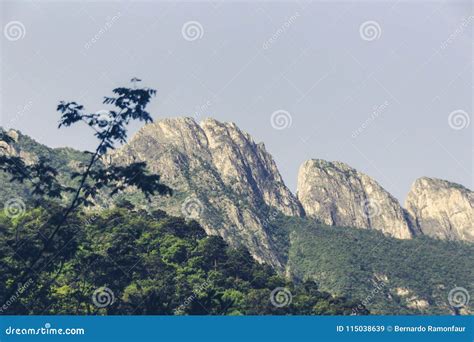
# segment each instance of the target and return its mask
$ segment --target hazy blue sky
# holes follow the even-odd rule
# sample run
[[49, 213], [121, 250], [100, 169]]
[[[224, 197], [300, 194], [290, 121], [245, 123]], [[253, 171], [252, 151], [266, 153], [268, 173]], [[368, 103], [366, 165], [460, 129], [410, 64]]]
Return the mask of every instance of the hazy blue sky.
[[264, 141], [268, 150], [274, 157], [287, 184], [295, 191], [297, 171], [303, 161], [312, 158], [342, 161], [372, 176], [403, 202], [413, 180], [424, 175], [451, 180], [472, 188], [473, 135], [472, 32], [474, 21], [471, 1], [456, 1], [234, 2], [138, 2], [2, 1], [1, 6], [1, 126], [16, 128], [49, 146], [69, 146], [81, 149], [91, 149], [93, 144], [88, 127], [57, 130], [58, 113], [54, 111], [59, 100], [77, 100], [93, 111], [105, 109], [100, 100], [114, 87], [124, 85], [134, 76], [141, 78], [144, 84], [158, 89], [158, 95], [149, 107], [154, 117], [191, 116], [199, 120], [209, 116], [224, 121], [233, 121], [259, 141]]

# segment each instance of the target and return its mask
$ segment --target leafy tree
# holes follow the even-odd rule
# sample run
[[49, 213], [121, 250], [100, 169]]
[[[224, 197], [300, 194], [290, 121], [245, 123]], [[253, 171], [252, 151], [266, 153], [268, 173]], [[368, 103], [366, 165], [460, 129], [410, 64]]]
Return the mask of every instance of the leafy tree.
[[[98, 144], [83, 172], [73, 174], [73, 178], [79, 179], [77, 188], [63, 187], [57, 180], [58, 171], [49, 165], [47, 160], [40, 159], [38, 163], [28, 166], [20, 157], [5, 155], [0, 156], [0, 169], [11, 175], [11, 181], [23, 182], [28, 179], [33, 185], [32, 194], [41, 198], [47, 196], [54, 198], [60, 198], [63, 192], [72, 192], [69, 204], [61, 214], [57, 214], [49, 220], [47, 224], [53, 224], [40, 248], [34, 248], [35, 253], [27, 259], [28, 263], [18, 278], [18, 282], [23, 282], [34, 273], [35, 267], [45, 257], [55, 238], [67, 224], [68, 219], [75, 210], [82, 205], [89, 206], [101, 190], [108, 189], [112, 195], [132, 185], [142, 191], [148, 199], [154, 194], [165, 195], [172, 195], [171, 189], [160, 182], [160, 176], [147, 173], [145, 162], [136, 162], [126, 166], [119, 166], [115, 165], [107, 166], [98, 162], [103, 156], [116, 146], [126, 142], [127, 134], [127, 126], [133, 121], [151, 122], [152, 118], [145, 108], [157, 91], [149, 88], [137, 88], [136, 83], [141, 80], [133, 78], [133, 88], [120, 87], [113, 90], [114, 96], [104, 98], [103, 104], [111, 106], [115, 109], [93, 113], [86, 113], [84, 107], [78, 103], [61, 101], [57, 108], [61, 115], [58, 128], [68, 127], [79, 122], [84, 122], [94, 129]], [[0, 139], [7, 143], [11, 143], [13, 139], [2, 131]]]

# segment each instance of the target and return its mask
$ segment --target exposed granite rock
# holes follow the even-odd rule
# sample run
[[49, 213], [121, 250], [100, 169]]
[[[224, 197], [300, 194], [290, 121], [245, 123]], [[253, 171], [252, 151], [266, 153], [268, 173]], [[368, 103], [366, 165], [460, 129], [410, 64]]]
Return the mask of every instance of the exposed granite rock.
[[456, 240], [461, 240], [474, 242], [474, 195], [472, 191], [460, 185], [445, 180], [423, 177], [415, 181], [406, 199], [405, 206], [416, 224], [423, 234], [441, 239]]
[[267, 225], [270, 212], [274, 210], [287, 215], [300, 216], [302, 212], [300, 205], [294, 196], [285, 185], [271, 156], [265, 149], [264, 144], [256, 144], [248, 134], [243, 132], [234, 123], [222, 123], [212, 119], [205, 120], [200, 125], [191, 118], [171, 118], [157, 121], [144, 127], [124, 146], [110, 155], [110, 162], [119, 163], [127, 163], [141, 160], [146, 161], [151, 172], [161, 174], [163, 182], [175, 190], [175, 195], [170, 198], [155, 197], [153, 205], [175, 214], [189, 216], [197, 219], [209, 234], [221, 235], [232, 246], [244, 244], [256, 259], [282, 269], [282, 263], [273, 247]]
[[19, 133], [15, 130], [11, 129], [6, 133], [10, 138], [12, 138], [14, 142], [18, 142], [19, 137]]
[[251, 197], [259, 201], [263, 199], [266, 204], [277, 209], [287, 215], [293, 216], [301, 214], [300, 206], [293, 194], [287, 188], [271, 155], [267, 152], [263, 143], [255, 144], [249, 134], [243, 132], [233, 123], [221, 123], [213, 119], [207, 119], [201, 125], [208, 139], [209, 147], [213, 162], [223, 181], [237, 193], [250, 192]]
[[19, 155], [14, 146], [14, 145], [18, 140], [18, 134], [16, 131], [12, 130], [6, 131], [1, 128], [0, 129], [0, 136], [4, 134], [8, 137], [12, 139], [12, 143], [8, 143], [7, 141], [0, 140], [0, 155], [15, 156]]
[[[377, 229], [393, 237], [405, 239], [419, 233], [446, 239], [474, 241], [473, 224], [473, 196], [471, 191], [459, 185], [445, 181], [423, 178], [415, 182], [406, 202], [409, 213], [401, 208], [397, 200], [382, 188], [376, 181], [343, 163], [311, 159], [301, 166], [298, 179], [298, 200], [286, 187], [272, 158], [262, 143], [258, 144], [246, 133], [241, 131], [234, 123], [222, 123], [210, 118], [199, 124], [190, 118], [174, 118], [161, 120], [143, 127], [126, 145], [107, 156], [108, 162], [123, 164], [141, 160], [146, 161], [151, 172], [161, 174], [163, 182], [175, 189], [175, 195], [170, 198], [156, 196], [151, 205], [173, 214], [197, 219], [209, 234], [221, 235], [231, 245], [245, 245], [257, 260], [268, 263], [280, 271], [284, 270], [285, 257], [280, 253], [277, 232], [273, 233], [271, 223], [278, 212], [291, 216], [309, 216], [329, 225], [348, 226]], [[81, 170], [88, 157], [71, 149], [50, 149], [15, 131], [3, 132], [13, 139], [13, 143], [0, 142], [0, 154], [19, 155], [28, 164], [33, 163], [40, 155], [53, 162], [53, 166], [60, 169], [61, 179], [68, 185], [70, 172]], [[130, 189], [125, 195], [145, 207], [150, 206], [137, 191]], [[5, 187], [0, 199], [11, 196], [13, 190]], [[19, 186], [17, 193], [28, 193], [27, 189]], [[111, 200], [105, 195], [101, 203], [108, 204]]]
[[341, 162], [330, 162], [322, 160], [309, 160], [300, 167], [298, 178], [298, 191], [297, 195], [307, 215], [318, 219], [327, 225], [348, 226], [377, 229], [396, 238], [407, 239], [413, 236], [405, 212], [396, 199], [385, 190], [373, 179]]

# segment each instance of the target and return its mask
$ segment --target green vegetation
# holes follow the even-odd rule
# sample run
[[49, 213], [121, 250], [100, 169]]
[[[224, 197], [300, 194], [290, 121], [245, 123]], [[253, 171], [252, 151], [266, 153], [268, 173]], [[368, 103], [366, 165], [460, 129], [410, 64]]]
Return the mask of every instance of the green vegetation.
[[[101, 159], [118, 144], [126, 143], [129, 124], [133, 121], [140, 121], [148, 123], [153, 121], [146, 108], [152, 97], [156, 95], [156, 89], [137, 87], [138, 78], [132, 78], [133, 88], [119, 87], [112, 90], [113, 96], [105, 96], [102, 103], [114, 108], [93, 113], [87, 113], [83, 105], [74, 102], [60, 101], [56, 109], [61, 115], [58, 128], [71, 126], [78, 123], [85, 123], [95, 131], [94, 135], [98, 141], [95, 151], [89, 154], [88, 161], [79, 166], [79, 170], [68, 175], [74, 186], [67, 186], [61, 183], [61, 165], [54, 166], [54, 162], [43, 154], [48, 154], [49, 150], [41, 145], [34, 146], [34, 140], [28, 139], [22, 144], [36, 154], [25, 159], [13, 145], [19, 137], [0, 130], [1, 151], [0, 156], [0, 170], [9, 175], [9, 181], [24, 185], [29, 200], [35, 202], [35, 207], [44, 206], [49, 200], [54, 199], [67, 204], [52, 212], [50, 217], [41, 222], [27, 239], [25, 245], [35, 243], [40, 245], [30, 249], [34, 254], [22, 259], [23, 266], [17, 268], [18, 277], [8, 280], [18, 284], [38, 282], [43, 270], [65, 256], [63, 250], [76, 238], [79, 231], [64, 228], [70, 224], [71, 217], [82, 207], [94, 206], [99, 195], [104, 194], [111, 196], [133, 186], [149, 200], [154, 195], [172, 195], [172, 189], [161, 183], [159, 174], [149, 174], [145, 162], [133, 162], [125, 166], [108, 165]], [[9, 197], [5, 205], [5, 210], [10, 217], [22, 216], [25, 204], [21, 199]], [[56, 250], [56, 254], [50, 252], [56, 241], [69, 232], [71, 233], [66, 242]], [[15, 296], [15, 289], [7, 284], [4, 296], [8, 301]], [[68, 156], [72, 151], [62, 148], [58, 154]], [[34, 241], [34, 235], [40, 233], [40, 239]], [[44, 291], [48, 290], [51, 283], [47, 284]], [[14, 253], [18, 254], [15, 246]], [[60, 269], [57, 276], [62, 274]]]
[[[90, 157], [88, 154], [68, 148], [61, 148], [53, 149], [39, 143], [17, 131], [18, 137], [17, 141], [13, 140], [9, 141], [9, 145], [17, 151], [21, 151], [22, 160], [28, 165], [35, 163], [40, 159], [46, 160], [49, 166], [58, 171], [57, 179], [63, 186], [68, 187], [77, 186], [77, 181], [71, 179], [71, 174], [78, 171], [80, 166], [86, 163]], [[0, 203], [6, 203], [9, 199], [17, 197], [30, 199], [33, 186], [32, 182], [28, 179], [23, 180], [23, 182], [10, 182], [11, 175], [5, 172], [0, 172], [0, 182], [1, 186], [0, 193]], [[3, 141], [2, 137], [6, 136], [6, 132], [0, 127], [0, 141]], [[66, 194], [60, 201], [64, 203], [69, 199], [70, 195]], [[4, 166], [0, 163], [0, 168]], [[0, 156], [2, 151], [0, 147]], [[40, 196], [38, 199], [42, 200]]]
[[[298, 280], [310, 279], [316, 281], [322, 289], [336, 295], [343, 295], [354, 300], [362, 301], [373, 314], [452, 314], [454, 310], [450, 306], [448, 300], [448, 292], [457, 286], [466, 288], [469, 293], [474, 293], [473, 281], [474, 277], [474, 246], [468, 243], [440, 240], [424, 237], [419, 237], [409, 240], [401, 240], [385, 236], [378, 231], [373, 230], [325, 226], [308, 219], [279, 217], [272, 225], [286, 228], [290, 238], [287, 267], [294, 278]], [[471, 300], [470, 307], [471, 313], [474, 307]]]
[[[125, 166], [109, 165], [101, 159], [116, 146], [126, 142], [128, 123], [133, 120], [151, 122], [151, 117], [144, 109], [156, 91], [148, 88], [136, 88], [137, 79], [133, 78], [133, 88], [115, 88], [113, 97], [106, 97], [104, 103], [117, 109], [102, 113], [85, 113], [83, 107], [75, 102], [61, 102], [57, 108], [62, 114], [59, 127], [84, 122], [94, 129], [98, 144], [95, 153], [77, 152], [71, 149], [50, 149], [21, 134], [13, 138], [0, 128], [0, 204], [6, 208], [0, 214], [0, 314], [88, 314], [239, 315], [296, 314], [300, 315], [367, 314], [367, 308], [374, 314], [440, 314], [461, 313], [448, 304], [448, 292], [458, 286], [474, 294], [474, 244], [418, 237], [411, 240], [396, 240], [374, 230], [323, 226], [314, 220], [284, 217], [263, 203], [257, 204], [256, 215], [267, 218], [263, 223], [272, 248], [286, 268], [285, 278], [267, 266], [257, 263], [243, 246], [231, 249], [221, 237], [210, 236], [195, 222], [186, 222], [157, 209], [165, 202], [158, 195], [174, 195], [165, 207], [177, 211], [187, 194], [172, 190], [160, 181], [160, 175], [149, 174], [145, 162], [134, 162]], [[242, 207], [251, 207], [244, 194], [238, 197], [225, 186], [222, 192]], [[204, 215], [226, 228], [222, 213], [208, 209]], [[188, 184], [191, 190], [205, 189], [209, 184]], [[211, 199], [199, 198], [205, 206]], [[472, 312], [472, 302], [465, 312]]]
[[[110, 314], [216, 315], [315, 314], [350, 314], [357, 303], [319, 291], [316, 284], [310, 281], [299, 284], [294, 284], [278, 275], [268, 266], [258, 264], [244, 248], [232, 249], [219, 237], [206, 235], [203, 229], [194, 221], [186, 223], [183, 219], [169, 216], [160, 210], [150, 213], [134, 210], [130, 203], [124, 202], [119, 207], [86, 214], [82, 212], [72, 216], [47, 250], [45, 260], [55, 260], [49, 263], [42, 263], [34, 281], [27, 280], [23, 285], [25, 289], [14, 301], [4, 297], [10, 290], [20, 287], [15, 278], [42, 247], [42, 241], [54, 227], [54, 218], [61, 219], [60, 208], [54, 205], [28, 211], [16, 218], [9, 218], [4, 213], [0, 214], [0, 285], [0, 303], [11, 303], [0, 313], [5, 314]], [[271, 303], [271, 292], [277, 288], [286, 288], [291, 294], [291, 304], [287, 298], [279, 298], [287, 304], [280, 308]]]
[[[474, 247], [467, 243], [444, 241], [421, 237], [411, 240], [399, 240], [387, 237], [377, 231], [351, 228], [327, 227], [308, 219], [285, 217], [262, 205], [261, 212], [265, 212], [264, 226], [279, 257], [287, 266], [287, 272], [298, 285], [292, 285], [289, 280], [278, 278], [279, 282], [273, 283], [269, 279], [264, 286], [256, 287], [248, 281], [214, 283], [215, 298], [233, 298], [235, 302], [229, 311], [221, 310], [217, 300], [211, 303], [209, 313], [276, 314], [330, 314], [338, 311], [326, 304], [335, 300], [326, 294], [327, 299], [317, 301], [320, 309], [316, 311], [311, 290], [316, 296], [322, 295], [318, 290], [345, 297], [352, 301], [364, 302], [373, 314], [449, 314], [453, 312], [448, 303], [448, 292], [455, 287], [463, 287], [473, 294]], [[93, 274], [84, 278], [83, 288], [78, 285], [78, 270], [82, 270], [79, 251], [107, 255], [106, 247], [93, 234], [100, 236], [103, 228], [103, 238], [112, 239], [112, 231], [125, 228], [112, 227], [113, 221], [100, 226], [98, 222], [106, 222], [112, 211], [108, 210], [96, 217], [91, 213], [83, 217], [70, 220], [45, 257], [45, 261], [54, 256], [57, 261], [52, 267], [42, 271], [40, 280], [35, 280], [8, 311], [0, 313], [129, 313], [130, 308], [125, 309], [125, 302], [136, 298], [129, 293], [138, 286], [120, 271], [123, 267], [117, 269], [117, 274], [97, 279]], [[52, 213], [59, 212], [59, 206], [68, 203], [63, 199], [55, 205], [27, 212], [24, 216], [9, 220], [3, 217], [0, 229], [0, 304], [5, 303], [19, 285], [16, 277], [20, 269], [39, 248], [41, 241], [38, 236], [48, 236], [51, 230], [42, 225]], [[67, 149], [50, 149], [19, 133], [18, 141], [9, 143], [28, 156], [42, 157], [50, 161], [50, 165], [60, 170], [58, 178], [66, 187], [78, 185], [69, 176], [89, 159], [91, 155]], [[203, 266], [204, 270], [193, 268], [185, 283], [169, 282], [171, 288], [167, 294], [177, 291], [168, 309], [160, 312], [172, 313], [189, 298], [197, 298], [196, 302], [185, 309], [181, 314], [192, 314], [199, 311], [200, 297], [208, 293], [201, 287], [212, 273]], [[0, 207], [10, 198], [22, 198], [27, 209], [45, 205], [43, 198], [31, 197], [31, 186], [27, 183], [10, 182], [7, 174], [0, 172]], [[293, 296], [291, 307], [275, 308], [269, 301], [270, 291], [281, 285], [290, 288]], [[141, 192], [117, 194], [116, 201], [130, 200], [139, 208], [153, 209], [165, 203], [157, 196], [151, 204]], [[109, 287], [114, 292], [116, 304], [100, 309], [93, 305], [91, 298], [93, 291], [101, 286]], [[185, 223], [175, 218], [161, 216], [157, 218], [146, 218], [145, 230], [153, 230], [155, 225], [170, 221]], [[178, 208], [186, 195], [177, 191], [169, 200]], [[124, 222], [144, 219], [141, 213], [131, 212]], [[311, 309], [304, 309], [296, 302], [307, 295]], [[104, 264], [98, 264], [92, 270], [106, 275], [109, 271]], [[61, 241], [69, 243], [57, 257], [53, 251], [61, 247]], [[133, 238], [127, 243], [130, 249], [135, 251], [138, 239]], [[214, 220], [222, 220], [220, 213], [205, 211]], [[424, 300], [430, 305], [426, 307], [416, 307], [416, 300]], [[136, 313], [156, 312], [157, 308], [137, 310]], [[120, 274], [122, 278], [116, 286], [114, 277]], [[19, 254], [13, 254], [11, 249], [20, 246]], [[308, 291], [301, 284], [310, 279]], [[225, 274], [223, 265], [218, 264], [221, 274]], [[144, 277], [140, 283], [154, 281]], [[52, 286], [46, 291], [48, 278]], [[76, 297], [68, 297], [72, 290]], [[231, 250], [226, 245], [224, 254]], [[246, 298], [244, 303], [237, 298]], [[60, 296], [61, 291], [69, 295]], [[110, 205], [108, 200], [101, 204]], [[270, 270], [271, 278], [276, 276]], [[78, 236], [71, 239], [76, 231]]]

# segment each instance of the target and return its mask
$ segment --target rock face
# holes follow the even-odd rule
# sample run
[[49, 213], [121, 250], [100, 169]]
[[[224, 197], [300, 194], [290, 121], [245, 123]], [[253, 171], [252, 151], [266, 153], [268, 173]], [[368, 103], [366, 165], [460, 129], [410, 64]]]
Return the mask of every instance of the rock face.
[[21, 145], [20, 140], [25, 140], [24, 136], [20, 136], [19, 132], [12, 129], [7, 131], [0, 128], [0, 137], [5, 136], [8, 140], [5, 141], [2, 137], [0, 140], [0, 156], [15, 157], [21, 158], [26, 165], [32, 165], [38, 161], [38, 156], [33, 152], [23, 149]]
[[[286, 242], [279, 231], [271, 224], [278, 213], [290, 216], [309, 216], [329, 225], [376, 229], [396, 238], [406, 239], [420, 233], [443, 239], [453, 239], [474, 242], [473, 219], [473, 192], [459, 185], [436, 179], [422, 178], [415, 182], [406, 201], [406, 210], [373, 179], [343, 163], [311, 160], [304, 163], [299, 170], [297, 199], [286, 187], [272, 158], [263, 145], [255, 143], [251, 137], [232, 123], [222, 123], [212, 119], [207, 119], [199, 124], [190, 118], [162, 119], [144, 127], [125, 145], [106, 157], [108, 163], [125, 164], [136, 161], [146, 161], [150, 172], [160, 174], [164, 183], [174, 189], [173, 197], [154, 197], [151, 208], [162, 209], [172, 214], [197, 219], [209, 234], [221, 235], [231, 246], [244, 245], [257, 260], [271, 265], [283, 272], [287, 256], [283, 250]], [[11, 138], [9, 143], [0, 141], [0, 155], [13, 155], [22, 157], [28, 165], [43, 157], [51, 161], [51, 165], [60, 171], [60, 180], [66, 185], [72, 185], [69, 175], [72, 171], [80, 171], [90, 156], [71, 149], [51, 149], [18, 132], [0, 130]], [[30, 193], [25, 184], [9, 183], [9, 176], [0, 172], [0, 204], [13, 196], [24, 197]], [[132, 189], [120, 195], [145, 208], [151, 207], [141, 194]], [[109, 204], [110, 198], [105, 194], [97, 203]]]
[[456, 240], [461, 240], [474, 242], [474, 195], [472, 191], [460, 185], [443, 180], [424, 177], [415, 181], [406, 199], [405, 206], [415, 222], [423, 234], [441, 239]]
[[18, 142], [18, 134], [17, 132], [13, 130], [5, 131], [4, 130], [0, 128], [0, 137], [4, 135], [12, 141], [12, 144], [7, 143], [6, 141], [0, 140], [0, 157], [1, 155], [12, 156], [18, 156], [19, 154], [13, 145], [14, 143]]
[[406, 218], [406, 214], [396, 199], [385, 190], [373, 179], [341, 162], [330, 162], [322, 160], [309, 160], [302, 165], [299, 171], [297, 196], [307, 215], [318, 219], [326, 225], [348, 226], [377, 229], [396, 238], [405, 239], [411, 238], [413, 234], [411, 230], [409, 222]]
[[256, 144], [248, 134], [243, 132], [234, 123], [222, 123], [209, 118], [198, 125], [192, 118], [175, 118], [160, 120], [144, 127], [134, 136], [128, 144], [110, 155], [110, 163], [128, 163], [134, 161], [146, 161], [151, 172], [161, 174], [163, 182], [175, 190], [175, 195], [170, 198], [155, 198], [154, 205], [174, 214], [188, 216], [200, 222], [208, 233], [222, 236], [231, 245], [245, 245], [256, 259], [281, 269], [283, 264], [272, 245], [272, 238], [268, 228], [268, 223], [272, 216], [272, 212], [279, 212], [292, 216], [301, 216], [302, 210], [297, 200], [285, 185], [271, 156], [265, 149], [264, 144]]

